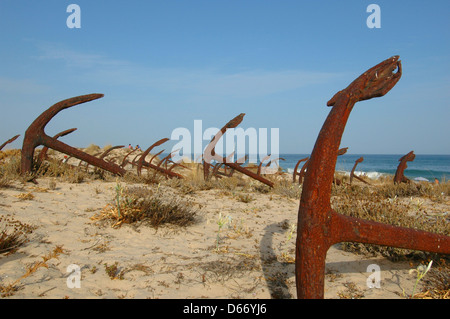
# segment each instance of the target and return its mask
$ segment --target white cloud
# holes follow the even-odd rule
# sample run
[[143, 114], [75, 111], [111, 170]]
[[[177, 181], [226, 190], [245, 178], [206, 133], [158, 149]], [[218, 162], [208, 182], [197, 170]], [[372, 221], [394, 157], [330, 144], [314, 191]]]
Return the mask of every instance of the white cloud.
[[40, 52], [35, 58], [39, 60], [59, 60], [63, 61], [66, 66], [70, 67], [83, 68], [104, 67], [108, 67], [126, 65], [127, 62], [116, 60], [114, 60], [100, 54], [84, 53], [71, 50], [55, 44], [45, 43], [38, 43], [37, 46]]
[[33, 80], [25, 79], [14, 79], [10, 78], [0, 77], [0, 91], [9, 93], [18, 94], [37, 94], [45, 92], [49, 90], [49, 87], [35, 83]]
[[119, 67], [102, 67], [90, 70], [82, 76], [98, 83], [121, 86], [128, 85], [136, 87], [143, 87], [164, 92], [185, 93], [207, 96], [250, 97], [263, 96], [298, 89], [302, 87], [328, 82], [342, 75], [333, 73], [309, 72], [299, 70], [281, 71], [271, 71], [259, 70], [240, 72], [230, 72], [214, 69], [162, 69], [129, 65]]
[[168, 92], [185, 93], [210, 96], [245, 97], [258, 97], [293, 90], [313, 84], [326, 83], [342, 75], [341, 74], [298, 70], [257, 70], [234, 72], [213, 68], [190, 69], [186, 68], [161, 68], [145, 65], [138, 65], [132, 62], [113, 59], [99, 54], [84, 53], [64, 48], [54, 44], [41, 44], [37, 45], [41, 53], [36, 59], [43, 60], [61, 60], [68, 67], [77, 69], [76, 75], [79, 80], [91, 83], [104, 85], [141, 87]]

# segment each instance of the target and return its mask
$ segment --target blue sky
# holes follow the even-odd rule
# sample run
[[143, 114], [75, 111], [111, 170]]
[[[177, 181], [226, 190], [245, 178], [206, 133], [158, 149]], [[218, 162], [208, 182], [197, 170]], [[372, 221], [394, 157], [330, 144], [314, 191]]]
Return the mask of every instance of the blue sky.
[[[392, 55], [400, 55], [403, 66], [403, 77], [393, 90], [384, 97], [358, 103], [351, 114], [341, 145], [354, 154], [405, 154], [413, 149], [416, 154], [450, 154], [450, 109], [448, 103], [450, 95], [450, 40], [449, 1], [337, 1], [195, 0], [171, 1], [80, 1], [43, 1], [1, 0], [0, 5], [0, 111], [0, 143], [17, 134], [22, 136], [9, 147], [21, 148], [25, 130], [38, 115], [56, 102], [75, 96], [92, 93], [103, 93], [106, 97], [62, 111], [46, 127], [47, 135], [53, 135], [63, 130], [76, 127], [77, 131], [63, 138], [64, 142], [74, 146], [139, 144], [145, 148], [161, 138], [170, 137], [174, 129], [181, 127], [193, 130], [194, 120], [203, 120], [203, 128], [220, 127], [240, 113], [246, 113], [241, 128], [280, 128], [280, 153], [310, 153], [329, 110], [325, 103], [338, 91], [344, 88], [364, 71]], [[73, 2], [81, 7], [81, 29], [68, 29], [66, 7]], [[381, 29], [367, 28], [367, 5], [377, 3], [381, 9]]]

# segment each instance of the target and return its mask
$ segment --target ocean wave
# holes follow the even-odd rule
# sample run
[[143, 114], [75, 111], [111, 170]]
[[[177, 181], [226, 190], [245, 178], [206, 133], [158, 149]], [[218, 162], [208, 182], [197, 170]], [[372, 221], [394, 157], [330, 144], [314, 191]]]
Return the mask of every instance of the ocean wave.
[[[359, 177], [365, 177], [374, 180], [376, 180], [382, 177], [386, 176], [390, 175], [389, 174], [373, 171], [370, 172], [356, 171], [355, 170], [354, 174]], [[351, 172], [347, 171], [336, 171], [349, 177]], [[288, 174], [293, 174], [294, 170], [293, 168], [287, 168], [286, 170]]]
[[[375, 171], [367, 172], [359, 171], [355, 171], [354, 174], [359, 177], [365, 177], [374, 180], [376, 180], [382, 177], [390, 175], [388, 174]], [[347, 176], [350, 176], [350, 173], [352, 172], [346, 171], [336, 171]]]
[[[387, 174], [374, 171], [369, 172], [355, 171], [354, 174], [359, 177], [366, 177], [370, 179], [375, 180], [379, 179], [380, 177], [387, 176]], [[348, 172], [348, 175], [350, 175], [350, 172]]]

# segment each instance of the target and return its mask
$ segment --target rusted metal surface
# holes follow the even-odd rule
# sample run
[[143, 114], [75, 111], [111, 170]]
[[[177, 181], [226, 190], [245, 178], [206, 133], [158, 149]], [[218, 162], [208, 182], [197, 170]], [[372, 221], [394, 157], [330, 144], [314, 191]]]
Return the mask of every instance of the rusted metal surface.
[[101, 168], [117, 175], [125, 175], [125, 170], [119, 166], [112, 163], [109, 163], [70, 146], [54, 138], [47, 135], [44, 131], [45, 127], [53, 117], [63, 110], [77, 105], [101, 98], [105, 95], [101, 94], [89, 94], [64, 100], [55, 104], [45, 111], [30, 125], [25, 134], [22, 150], [21, 169], [21, 173], [24, 174], [31, 172], [32, 168], [34, 151], [37, 146], [42, 145], [73, 157], [75, 157], [99, 168]]
[[362, 157], [361, 157], [356, 160], [354, 165], [351, 171], [350, 176], [350, 185], [352, 184], [353, 178], [355, 178], [364, 183], [370, 185], [370, 183], [369, 183], [360, 177], [354, 174], [354, 172], [356, 168], [359, 163], [363, 162], [364, 158]]
[[[98, 157], [98, 158], [104, 160], [105, 157], [114, 150], [117, 149], [123, 148], [125, 146], [123, 145], [120, 145], [116, 146], [112, 146], [105, 150], [105, 151], [94, 154], [95, 157], [99, 156]], [[89, 163], [86, 163], [85, 166], [85, 171], [88, 171], [89, 165]], [[113, 163], [109, 160], [108, 161], [109, 163]]]
[[302, 184], [304, 177], [306, 173], [307, 168], [308, 166], [309, 158], [308, 158], [302, 167], [300, 171], [299, 178], [299, 184]]
[[139, 155], [139, 159], [137, 163], [137, 175], [139, 176], [141, 175], [142, 167], [147, 167], [159, 172], [170, 178], [177, 178], [182, 179], [185, 178], [181, 175], [168, 169], [163, 168], [158, 165], [152, 164], [151, 162], [155, 157], [156, 155], [152, 157], [150, 161], [148, 162], [145, 161], [146, 156], [156, 147], [161, 145], [169, 140], [168, 138], [164, 138], [159, 140], [153, 144], [146, 150], [141, 154]]
[[164, 166], [164, 169], [169, 169], [168, 164], [169, 166], [169, 163], [175, 164], [171, 166], [173, 167], [178, 165], [178, 163], [174, 163], [172, 160], [173, 154], [179, 151], [180, 150], [176, 150], [170, 153], [162, 159], [161, 160], [157, 166], [161, 167]]
[[242, 121], [246, 113], [241, 113], [226, 124], [212, 139], [205, 149], [203, 156], [203, 162], [204, 176], [205, 180], [209, 180], [210, 176], [211, 176], [210, 171], [213, 166], [211, 163], [214, 160], [227, 166], [246, 175], [267, 185], [273, 187], [275, 184], [262, 176], [257, 174], [242, 166], [241, 167], [242, 163], [238, 163], [227, 161], [228, 158], [222, 157], [215, 153], [215, 147], [220, 138], [224, 135], [227, 129], [232, 128], [236, 128]]
[[[159, 140], [153, 144], [142, 153], [139, 156], [139, 158], [137, 164], [137, 175], [140, 176], [141, 174], [142, 167], [146, 164], [145, 159], [148, 154], [150, 154], [151, 150], [156, 147], [161, 145], [169, 140], [168, 138], [164, 138]], [[152, 159], [154, 158], [153, 156]]]
[[[236, 164], [240, 166], [241, 166], [248, 160], [249, 156], [247, 155], [244, 156], [236, 160]], [[225, 176], [232, 177], [235, 171], [236, 170], [232, 168], [231, 167], [229, 172], [225, 171]], [[225, 170], [227, 167], [225, 165]]]
[[6, 145], [11, 143], [17, 139], [20, 135], [21, 134], [17, 135], [3, 143], [3, 144], [0, 145], [0, 150], [2, 150]]
[[348, 147], [344, 147], [346, 148], [342, 148], [338, 150], [337, 155], [338, 156], [340, 156], [346, 154], [346, 153], [348, 149]]
[[119, 165], [123, 168], [125, 168], [125, 166], [129, 163], [130, 163], [127, 159], [129, 156], [130, 155], [136, 151], [137, 151], [137, 149], [133, 149], [127, 153], [122, 160], [121, 164]]
[[[348, 147], [344, 148], [342, 148], [338, 150], [337, 155], [338, 156], [340, 156], [346, 154], [346, 153], [348, 149]], [[336, 177], [335, 177], [333, 181], [333, 183], [337, 185], [341, 185], [342, 183], [341, 179], [340, 179]]]
[[300, 159], [297, 163], [296, 163], [293, 174], [293, 183], [297, 182], [296, 181], [296, 177], [299, 176], [299, 184], [303, 183], [302, 182], [302, 177], [301, 172], [302, 171], [298, 172], [298, 168], [301, 162], [307, 162], [309, 159], [309, 157], [308, 157]]
[[270, 159], [271, 155], [270, 154], [266, 156], [260, 161], [260, 162], [258, 166], [257, 173], [257, 175], [260, 175], [261, 174], [262, 166], [264, 162]]
[[[44, 146], [40, 152], [38, 158], [37, 163], [38, 161], [38, 166], [45, 160], [47, 159], [48, 146]], [[65, 136], [77, 130], [77, 128], [74, 128], [70, 129], [60, 132], [53, 136], [54, 139]]]
[[442, 235], [389, 225], [341, 215], [332, 210], [330, 202], [331, 190], [339, 145], [350, 113], [356, 102], [382, 96], [389, 92], [401, 78], [401, 64], [398, 56], [394, 56], [369, 69], [354, 81], [345, 89], [337, 93], [326, 105], [333, 106], [318, 136], [310, 159], [305, 177], [299, 208], [297, 233], [295, 270], [297, 293], [297, 298], [324, 298], [324, 288], [325, 262], [326, 254], [331, 245], [341, 242], [356, 242], [448, 254], [450, 253], [450, 237]]
[[118, 146], [114, 146], [110, 147], [103, 152], [100, 156], [100, 157], [98, 158], [103, 159], [110, 153], [114, 150], [116, 149], [120, 149], [124, 147], [124, 145], [116, 145]]
[[[223, 177], [232, 177], [235, 171], [235, 169], [228, 166], [223, 163], [217, 163], [213, 166], [210, 176], [214, 176], [214, 177], [219, 179]], [[241, 166], [248, 160], [248, 155], [245, 155], [245, 156], [241, 158], [236, 160], [233, 164]], [[231, 163], [234, 152], [230, 155], [226, 158], [227, 162], [227, 163]], [[248, 170], [252, 168], [257, 168], [255, 167], [248, 167], [250, 168], [245, 168]], [[223, 171], [219, 170], [223, 167]]]
[[[224, 163], [217, 163], [214, 167], [212, 174], [214, 176], [217, 178], [221, 178], [223, 176], [230, 176], [230, 175], [233, 170], [231, 168], [229, 173], [227, 170], [227, 166], [223, 165], [223, 164]], [[228, 162], [231, 162], [234, 156], [235, 152], [234, 151], [226, 158]], [[224, 166], [223, 172], [219, 171], [222, 166]], [[238, 162], [236, 163], [243, 163], [246, 161], [242, 162], [236, 161]]]
[[[266, 170], [267, 168], [271, 166], [272, 162], [274, 162], [278, 164], [275, 165], [279, 168], [280, 167], [278, 163], [280, 161], [285, 161], [285, 159], [281, 157], [276, 158], [272, 159], [265, 165]], [[261, 168], [261, 162], [258, 168], [258, 175], [262, 173]], [[280, 174], [280, 172], [277, 168], [277, 172], [276, 170], [275, 174]]]
[[403, 183], [409, 183], [410, 181], [409, 179], [404, 176], [404, 172], [407, 167], [407, 163], [408, 161], [412, 161], [415, 159], [415, 155], [413, 151], [410, 152], [399, 159], [399, 164], [396, 171], [394, 178], [394, 184]]
[[227, 160], [215, 154], [215, 147], [219, 140], [225, 133], [227, 129], [232, 128], [236, 128], [242, 121], [246, 113], [242, 113], [237, 116], [231, 120], [212, 138], [210, 142], [205, 149], [203, 156], [203, 161], [204, 179], [209, 181], [210, 177], [210, 170], [213, 169], [213, 165], [211, 163], [214, 159], [220, 163], [226, 162]]

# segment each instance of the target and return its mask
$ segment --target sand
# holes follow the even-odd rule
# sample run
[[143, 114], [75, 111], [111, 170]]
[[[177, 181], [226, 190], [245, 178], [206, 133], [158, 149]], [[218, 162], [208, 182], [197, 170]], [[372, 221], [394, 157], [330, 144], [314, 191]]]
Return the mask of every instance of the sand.
[[[234, 192], [215, 189], [200, 191], [187, 195], [177, 194], [185, 200], [191, 200], [198, 211], [194, 224], [184, 227], [163, 226], [155, 230], [144, 223], [113, 228], [110, 223], [91, 219], [114, 199], [116, 183], [97, 180], [78, 183], [69, 183], [48, 178], [40, 178], [37, 185], [14, 182], [12, 187], [0, 189], [0, 214], [35, 227], [27, 243], [11, 254], [0, 254], [0, 284], [5, 286], [14, 282], [19, 289], [6, 298], [72, 298], [85, 299], [96, 298], [183, 299], [211, 298], [244, 299], [296, 298], [294, 268], [295, 227], [299, 201], [275, 194], [251, 193], [249, 203], [241, 202]], [[346, 298], [405, 298], [412, 294], [417, 275], [409, 273], [419, 265], [413, 262], [392, 262], [382, 257], [369, 257], [343, 251], [340, 245], [335, 245], [328, 251], [326, 263], [325, 298], [333, 299]], [[368, 279], [372, 274], [370, 266], [380, 269], [380, 288], [368, 287]], [[46, 264], [24, 277], [31, 267], [42, 260]], [[227, 223], [219, 230], [218, 220], [221, 216]], [[19, 199], [20, 194], [32, 193], [31, 199]], [[170, 187], [160, 186], [162, 191], [177, 193]], [[56, 247], [60, 251], [51, 256]], [[133, 185], [121, 183], [125, 188]]]

